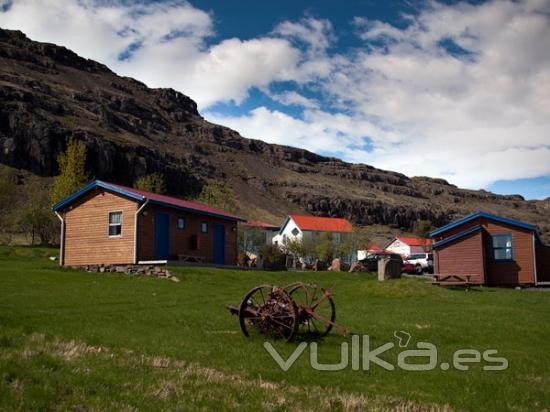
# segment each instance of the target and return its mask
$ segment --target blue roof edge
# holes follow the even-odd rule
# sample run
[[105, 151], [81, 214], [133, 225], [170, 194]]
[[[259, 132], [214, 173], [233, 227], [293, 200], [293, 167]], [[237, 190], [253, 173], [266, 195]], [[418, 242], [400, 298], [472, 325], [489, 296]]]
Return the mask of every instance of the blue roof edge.
[[482, 230], [482, 227], [479, 225], [473, 227], [458, 233], [454, 235], [444, 239], [438, 242], [436, 242], [432, 245], [432, 249], [435, 249], [449, 243], [453, 242], [471, 234], [477, 233], [478, 232]]
[[120, 188], [99, 180], [94, 180], [85, 186], [81, 189], [69, 196], [63, 200], [52, 206], [52, 211], [57, 211], [63, 208], [81, 196], [85, 194], [94, 188], [99, 187], [110, 190], [138, 201], [142, 201], [145, 200], [145, 197], [127, 191]]
[[454, 221], [448, 224], [436, 229], [428, 234], [433, 237], [446, 231], [461, 225], [462, 224], [478, 218], [484, 218], [498, 222], [522, 228], [533, 231], [537, 233], [537, 229], [536, 225], [525, 223], [514, 219], [502, 217], [492, 214], [485, 212], [480, 211]]

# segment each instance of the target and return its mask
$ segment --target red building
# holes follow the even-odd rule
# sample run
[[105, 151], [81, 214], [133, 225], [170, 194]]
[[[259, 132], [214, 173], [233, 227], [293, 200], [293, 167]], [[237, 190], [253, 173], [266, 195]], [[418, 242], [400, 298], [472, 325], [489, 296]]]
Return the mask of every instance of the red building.
[[145, 261], [170, 260], [191, 260], [209, 263], [234, 265], [237, 261], [237, 223], [241, 218], [201, 203], [188, 201], [96, 180], [53, 207], [62, 222], [60, 264], [70, 266], [98, 264], [134, 264]]
[[478, 275], [481, 283], [491, 285], [501, 285], [505, 286], [550, 284], [550, 247], [542, 244], [536, 226], [531, 224], [482, 212], [477, 212], [432, 231], [430, 235], [435, 239], [433, 245], [435, 273], [443, 275], [449, 274], [462, 275]]

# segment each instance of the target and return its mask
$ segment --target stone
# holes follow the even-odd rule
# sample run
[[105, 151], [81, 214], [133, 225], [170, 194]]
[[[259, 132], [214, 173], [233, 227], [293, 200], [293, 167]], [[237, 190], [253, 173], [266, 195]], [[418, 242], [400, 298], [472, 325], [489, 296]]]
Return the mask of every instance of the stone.
[[334, 258], [332, 262], [330, 267], [329, 270], [334, 271], [340, 272], [342, 266], [341, 259], [338, 258]]
[[352, 264], [349, 269], [349, 272], [359, 272], [366, 271], [366, 269], [365, 267], [361, 262], [357, 261]]
[[402, 264], [399, 260], [388, 258], [390, 257], [382, 257], [378, 262], [378, 280], [382, 281], [390, 279], [396, 279], [401, 278], [401, 268]]

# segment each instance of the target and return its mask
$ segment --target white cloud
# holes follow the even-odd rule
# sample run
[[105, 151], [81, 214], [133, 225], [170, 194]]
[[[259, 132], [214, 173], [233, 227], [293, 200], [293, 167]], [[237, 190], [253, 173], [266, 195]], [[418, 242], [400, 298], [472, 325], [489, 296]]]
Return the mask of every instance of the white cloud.
[[[192, 96], [203, 108], [218, 101], [235, 100], [238, 104], [245, 98], [251, 86], [264, 87], [274, 80], [289, 80], [299, 60], [299, 51], [285, 38], [265, 37], [251, 40], [227, 39], [207, 47], [206, 41], [213, 33], [212, 19], [209, 14], [185, 2], [178, 1], [158, 2], [148, 4], [115, 2], [110, 4], [91, 0], [82, 1], [70, 0], [16, 0], [6, 12], [0, 14], [0, 27], [21, 30], [33, 39], [64, 45], [85, 57], [101, 61], [118, 73], [135, 77], [152, 87], [172, 87]], [[129, 52], [127, 60], [120, 60], [118, 56], [128, 50], [133, 45], [140, 46]]]
[[[273, 32], [247, 40], [233, 38], [213, 42], [214, 26], [212, 15], [185, 2], [167, 1], [144, 4], [124, 2], [109, 3], [90, 0], [15, 0], [7, 12], [0, 12], [0, 27], [22, 30], [33, 39], [62, 44], [87, 57], [101, 61], [119, 73], [135, 77], [153, 87], [173, 87], [195, 98], [208, 118], [239, 130], [243, 135], [277, 143], [293, 145], [412, 175], [428, 175], [444, 177], [456, 184], [474, 188], [486, 187], [495, 180], [526, 178], [550, 174], [550, 3], [544, 0], [494, 1], [479, 5], [460, 2], [451, 6], [429, 1], [417, 15], [405, 16], [409, 24], [404, 28], [358, 16], [351, 25], [363, 43], [359, 48], [335, 52], [337, 37], [330, 21], [308, 17], [296, 22], [285, 21], [274, 25]], [[230, 117], [207, 110], [210, 105], [222, 101], [243, 102], [251, 87], [258, 87], [280, 104], [303, 107], [302, 118], [261, 107], [241, 116]], [[269, 88], [275, 81], [294, 81], [298, 88], [276, 93]], [[128, 59], [119, 60], [120, 53], [127, 53]], [[332, 107], [329, 113], [319, 107]]]
[[270, 98], [283, 104], [289, 106], [298, 106], [310, 109], [315, 108], [319, 108], [319, 103], [316, 99], [308, 98], [294, 91], [287, 91], [279, 93], [272, 93], [267, 90], [266, 93], [268, 93]]
[[[417, 16], [408, 16], [410, 25], [403, 29], [381, 22], [356, 17], [354, 24], [366, 46], [350, 54], [325, 56], [326, 65], [331, 71], [315, 85], [327, 96], [324, 103], [330, 102], [347, 115], [335, 115], [315, 110], [306, 111], [303, 119], [293, 119], [294, 124], [281, 134], [280, 129], [280, 113], [256, 110], [248, 116], [222, 120], [244, 133], [271, 141], [297, 145], [326, 153], [340, 155], [351, 161], [369, 163], [382, 168], [399, 171], [409, 175], [427, 175], [443, 177], [456, 184], [474, 188], [486, 187], [496, 180], [535, 177], [550, 174], [550, 31], [550, 19], [547, 2], [538, 1], [516, 2], [497, 1], [477, 6], [461, 2], [453, 6], [431, 3]], [[372, 150], [362, 150], [357, 141], [363, 138], [372, 145]], [[295, 24], [290, 25], [295, 33], [302, 33]], [[454, 42], [456, 51], [449, 48], [449, 42]]]

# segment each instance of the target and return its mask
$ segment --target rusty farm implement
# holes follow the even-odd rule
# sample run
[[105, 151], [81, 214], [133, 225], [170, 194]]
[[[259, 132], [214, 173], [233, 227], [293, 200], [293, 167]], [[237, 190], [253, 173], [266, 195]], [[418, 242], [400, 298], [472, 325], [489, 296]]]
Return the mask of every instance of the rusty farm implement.
[[334, 328], [345, 334], [350, 333], [346, 328], [335, 323], [336, 315], [336, 310], [330, 289], [325, 289], [317, 285], [297, 282], [283, 287], [272, 285], [263, 285], [255, 287], [246, 294], [239, 306], [233, 305], [226, 305], [227, 309], [233, 314], [238, 316], [241, 329], [245, 336], [261, 335], [292, 341], [298, 334], [307, 337], [324, 337]]

